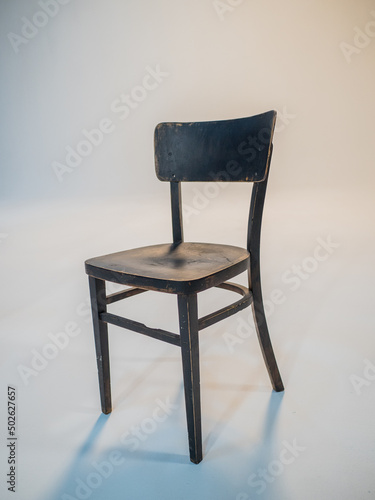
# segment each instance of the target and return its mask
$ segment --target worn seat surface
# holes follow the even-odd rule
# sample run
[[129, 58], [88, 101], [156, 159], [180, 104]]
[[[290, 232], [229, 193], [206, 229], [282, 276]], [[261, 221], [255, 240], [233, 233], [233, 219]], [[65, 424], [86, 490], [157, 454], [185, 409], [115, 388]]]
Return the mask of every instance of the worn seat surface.
[[[86, 273], [101, 279], [153, 289], [163, 290], [171, 293], [203, 290], [222, 282], [222, 274], [225, 273], [225, 279], [228, 279], [247, 269], [249, 264], [249, 253], [246, 249], [229, 245], [202, 243], [182, 242], [178, 244], [161, 244], [128, 250], [86, 260]], [[228, 275], [229, 269], [234, 271]]]

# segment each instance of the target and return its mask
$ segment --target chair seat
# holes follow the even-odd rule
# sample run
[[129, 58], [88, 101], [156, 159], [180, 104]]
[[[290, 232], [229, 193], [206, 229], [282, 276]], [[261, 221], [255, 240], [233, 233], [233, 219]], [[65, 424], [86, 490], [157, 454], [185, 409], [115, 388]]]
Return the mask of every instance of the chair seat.
[[234, 246], [217, 244], [184, 242], [177, 244], [162, 244], [138, 248], [124, 251], [90, 259], [85, 262], [86, 273], [93, 277], [123, 284], [141, 287], [147, 289], [163, 291], [169, 293], [188, 293], [201, 291], [221, 283], [248, 269], [250, 254], [246, 249]]

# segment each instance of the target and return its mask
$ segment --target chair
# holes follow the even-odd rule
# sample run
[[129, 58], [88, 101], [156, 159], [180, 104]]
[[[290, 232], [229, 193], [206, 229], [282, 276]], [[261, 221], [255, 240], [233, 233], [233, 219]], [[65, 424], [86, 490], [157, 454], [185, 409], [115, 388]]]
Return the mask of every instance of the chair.
[[[262, 215], [272, 151], [272, 140], [276, 117], [276, 111], [271, 111], [252, 117], [221, 121], [186, 123], [162, 123], [156, 126], [154, 140], [156, 174], [160, 181], [170, 181], [173, 242], [124, 251], [87, 260], [85, 266], [89, 281], [102, 411], [106, 414], [111, 412], [110, 368], [107, 324], [113, 324], [180, 347], [181, 351], [190, 457], [191, 462], [198, 463], [202, 460], [202, 445], [198, 332], [247, 307], [251, 304], [257, 333], [266, 366], [274, 391], [283, 391], [283, 385], [271, 344], [263, 305], [260, 276], [260, 239]], [[181, 185], [183, 181], [253, 182], [248, 225], [247, 249], [228, 245], [184, 242], [183, 233], [181, 195]], [[148, 327], [141, 323], [107, 312], [107, 305], [150, 290], [177, 295], [179, 318], [179, 334]], [[203, 317], [198, 317], [197, 294], [212, 287], [219, 287], [239, 294], [241, 298], [232, 304]], [[245, 271], [249, 272], [249, 288], [226, 281]], [[127, 285], [131, 287], [106, 296], [105, 281]]]

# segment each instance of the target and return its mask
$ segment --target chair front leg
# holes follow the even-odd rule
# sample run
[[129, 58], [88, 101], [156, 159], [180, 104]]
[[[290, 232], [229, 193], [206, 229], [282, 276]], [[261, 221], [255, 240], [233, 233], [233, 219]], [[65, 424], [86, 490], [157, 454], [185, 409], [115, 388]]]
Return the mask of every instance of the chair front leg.
[[178, 295], [178, 302], [182, 359], [185, 398], [190, 456], [190, 460], [194, 463], [198, 464], [202, 459], [202, 443], [201, 420], [200, 389], [199, 358], [198, 319], [197, 302], [197, 294], [191, 294], [189, 295]]
[[112, 411], [110, 377], [109, 347], [108, 344], [108, 324], [100, 320], [100, 314], [106, 311], [106, 300], [105, 281], [89, 276], [89, 281], [92, 315], [96, 353], [98, 373], [100, 393], [102, 411], [105, 415]]

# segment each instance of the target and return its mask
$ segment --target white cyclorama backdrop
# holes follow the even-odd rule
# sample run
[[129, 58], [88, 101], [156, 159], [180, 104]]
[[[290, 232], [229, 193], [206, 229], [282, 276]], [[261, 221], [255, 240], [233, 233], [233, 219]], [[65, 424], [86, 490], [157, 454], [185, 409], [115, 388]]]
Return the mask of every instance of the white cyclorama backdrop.
[[[154, 1], [80, 0], [47, 2], [44, 11], [37, 1], [1, 0], [0, 4], [1, 56], [1, 196], [5, 199], [82, 197], [88, 195], [113, 195], [160, 189], [153, 172], [153, 129], [159, 121], [191, 121], [224, 119], [248, 116], [271, 109], [279, 110], [278, 128], [288, 132], [277, 136], [272, 178], [274, 187], [335, 186], [367, 186], [375, 180], [373, 161], [375, 146], [373, 135], [374, 97], [375, 5], [373, 1], [279, 1], [229, 0]], [[85, 137], [82, 131], [96, 129], [101, 122], [108, 133], [93, 138], [98, 145], [81, 147], [82, 158], [69, 155], [66, 148], [75, 150]], [[55, 161], [63, 165], [57, 174], [52, 166]]]
[[[375, 1], [365, 0], [0, 0], [0, 98], [1, 120], [0, 145], [0, 305], [0, 498], [22, 500], [145, 500], [251, 500], [362, 500], [374, 498], [375, 304], [374, 90], [375, 72]], [[271, 337], [286, 391], [273, 393], [260, 351], [250, 308], [200, 332], [203, 447], [204, 459], [197, 467], [189, 462], [180, 353], [176, 347], [109, 325], [113, 413], [101, 415], [87, 278], [83, 262], [88, 258], [135, 247], [171, 241], [169, 185], [158, 181], [154, 172], [153, 131], [158, 122], [220, 120], [254, 115], [273, 109], [278, 111], [272, 163], [263, 219], [261, 250], [262, 285]], [[245, 246], [250, 184], [186, 183], [182, 187], [185, 239]], [[110, 311], [149, 325], [178, 333], [177, 300], [173, 295], [149, 292], [109, 306]], [[7, 489], [10, 449], [4, 444], [8, 434], [7, 386], [16, 388], [17, 433], [15, 494]], [[198, 295], [200, 317], [234, 301], [229, 291], [211, 289]], [[233, 280], [246, 285], [245, 274]]]

